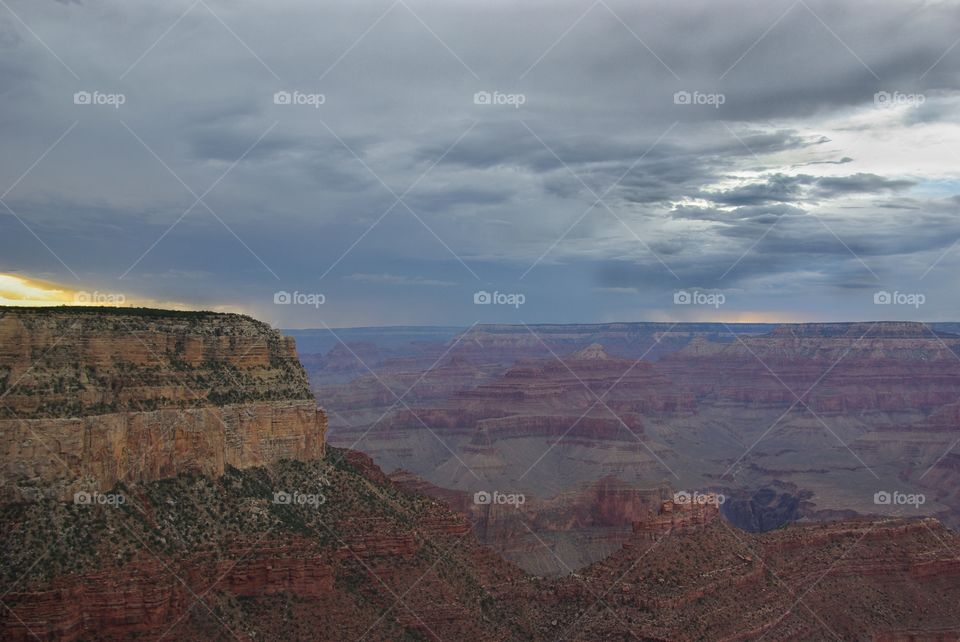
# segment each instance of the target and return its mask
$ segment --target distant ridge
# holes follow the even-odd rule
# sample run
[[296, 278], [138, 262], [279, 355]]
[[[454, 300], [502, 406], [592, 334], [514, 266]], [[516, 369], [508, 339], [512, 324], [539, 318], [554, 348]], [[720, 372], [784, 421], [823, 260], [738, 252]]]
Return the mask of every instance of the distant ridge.
[[781, 337], [785, 336], [808, 337], [850, 337], [857, 338], [863, 336], [869, 338], [929, 338], [933, 336], [952, 338], [960, 337], [957, 333], [934, 328], [932, 324], [922, 322], [902, 321], [881, 321], [879, 322], [817, 323], [789, 324], [781, 324], [777, 326], [770, 332], [769, 336]]

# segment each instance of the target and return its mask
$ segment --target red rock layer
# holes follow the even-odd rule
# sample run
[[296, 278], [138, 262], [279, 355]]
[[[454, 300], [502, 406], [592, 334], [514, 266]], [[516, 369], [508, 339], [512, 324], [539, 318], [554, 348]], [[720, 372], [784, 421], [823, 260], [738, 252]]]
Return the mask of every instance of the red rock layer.
[[264, 465], [283, 459], [309, 460], [323, 457], [326, 416], [312, 401], [259, 402], [193, 409], [118, 413], [67, 419], [0, 420], [0, 464], [5, 483], [0, 494], [0, 501], [16, 501], [50, 493], [61, 498], [71, 497], [78, 490], [108, 490], [118, 481], [151, 481], [187, 472], [214, 476], [222, 474], [228, 465], [239, 468]]
[[954, 351], [960, 350], [960, 338], [952, 335], [939, 336], [922, 323], [883, 323], [879, 324], [847, 324], [783, 325], [766, 335], [734, 338], [722, 343], [699, 338], [678, 352], [664, 358], [656, 368], [701, 399], [747, 406], [790, 406], [800, 396], [815, 412], [848, 413], [862, 411], [930, 411], [955, 401], [960, 394], [960, 361]]

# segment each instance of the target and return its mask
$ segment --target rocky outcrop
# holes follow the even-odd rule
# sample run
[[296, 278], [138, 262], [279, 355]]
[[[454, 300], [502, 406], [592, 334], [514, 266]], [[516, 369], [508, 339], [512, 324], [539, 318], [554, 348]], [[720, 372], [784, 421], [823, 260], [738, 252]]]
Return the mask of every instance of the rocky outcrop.
[[649, 515], [642, 519], [634, 520], [632, 526], [633, 533], [647, 539], [657, 540], [667, 533], [685, 531], [694, 531], [710, 522], [720, 514], [716, 499], [717, 495], [712, 493], [703, 495], [704, 502], [695, 501], [679, 502], [672, 499], [663, 500], [656, 514]]
[[0, 310], [0, 469], [4, 481], [0, 501], [15, 501], [52, 493], [61, 498], [80, 490], [103, 490], [119, 482], [154, 480], [186, 472], [219, 475], [229, 466], [240, 468], [267, 464], [283, 458], [311, 459], [323, 456], [326, 418], [313, 399], [304, 372], [297, 359], [294, 342], [264, 324], [240, 315], [110, 308], [25, 309], [5, 308]]
[[[398, 470], [389, 476], [391, 481], [407, 491], [437, 498], [467, 518], [476, 538], [528, 572], [543, 576], [567, 575], [575, 569], [600, 560], [619, 548], [635, 534], [640, 533], [655, 539], [671, 531], [677, 532], [702, 526], [719, 515], [717, 503], [703, 502], [675, 503], [673, 492], [665, 487], [641, 489], [610, 475], [549, 498], [539, 498], [532, 494], [524, 494], [522, 504], [477, 503], [473, 494], [439, 487], [408, 471]], [[716, 497], [712, 494], [704, 494], [703, 499]]]
[[283, 459], [313, 459], [323, 455], [323, 416], [313, 402], [274, 401], [174, 410], [115, 413], [74, 418], [11, 420], [0, 421], [2, 471], [5, 482], [3, 500], [33, 499], [41, 494], [53, 492], [57, 497], [71, 497], [75, 491], [106, 490], [119, 481], [146, 481], [188, 473], [219, 475], [229, 466], [240, 468], [262, 465]]

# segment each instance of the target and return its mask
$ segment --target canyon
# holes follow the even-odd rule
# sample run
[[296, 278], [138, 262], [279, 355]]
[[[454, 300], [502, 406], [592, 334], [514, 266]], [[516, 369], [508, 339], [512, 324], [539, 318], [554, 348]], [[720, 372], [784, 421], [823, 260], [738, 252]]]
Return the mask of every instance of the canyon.
[[[4, 529], [0, 637], [11, 640], [445, 640], [755, 640], [838, 639], [891, 641], [960, 639], [960, 537], [956, 532], [960, 467], [950, 447], [960, 435], [960, 336], [947, 327], [895, 323], [794, 325], [632, 324], [415, 329], [307, 331], [302, 344], [244, 315], [131, 309], [0, 309], [0, 528]], [[917, 506], [897, 501], [920, 492], [926, 499]]]
[[[365, 329], [363, 351], [383, 357], [369, 362], [354, 349], [350, 331], [328, 332], [328, 355], [312, 355], [308, 370], [313, 390], [331, 416], [330, 442], [366, 451], [387, 471], [405, 471], [425, 480], [431, 488], [462, 491], [466, 498], [483, 489], [526, 494], [526, 509], [547, 511], [528, 534], [498, 535], [497, 514], [477, 519], [476, 534], [532, 573], [562, 574], [605, 556], [628, 535], [623, 524], [594, 524], [579, 514], [600, 479], [613, 479], [646, 494], [661, 488], [720, 491], [731, 500], [723, 509], [728, 519], [747, 530], [768, 530], [792, 521], [879, 515], [929, 515], [960, 526], [956, 455], [950, 452], [960, 436], [960, 335], [956, 324], [882, 322], [825, 324], [683, 324], [653, 323], [556, 326], [475, 326], [437, 341], [412, 340], [404, 344], [393, 333], [388, 355], [377, 350], [374, 331]], [[876, 493], [924, 494], [922, 506], [876, 504]], [[562, 562], [541, 556], [537, 538], [556, 544]], [[558, 501], [567, 505], [567, 520], [553, 520]], [[337, 362], [337, 380], [326, 371], [324, 358]], [[531, 551], [529, 560], [512, 554], [519, 549]]]

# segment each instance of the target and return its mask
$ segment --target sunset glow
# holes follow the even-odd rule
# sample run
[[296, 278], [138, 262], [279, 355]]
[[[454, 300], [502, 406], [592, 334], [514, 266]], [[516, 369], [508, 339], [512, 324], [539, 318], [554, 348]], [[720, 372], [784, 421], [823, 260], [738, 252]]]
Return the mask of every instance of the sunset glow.
[[186, 310], [206, 309], [212, 311], [246, 313], [240, 306], [230, 305], [199, 305], [185, 303], [181, 301], [152, 298], [121, 291], [107, 291], [93, 287], [72, 287], [19, 275], [0, 273], [0, 305], [27, 307], [42, 306], [88, 306], [111, 307], [138, 307]]
[[27, 306], [44, 306], [69, 305], [74, 303], [76, 292], [69, 288], [39, 280], [25, 278], [9, 274], [0, 274], [0, 304], [4, 305]]

